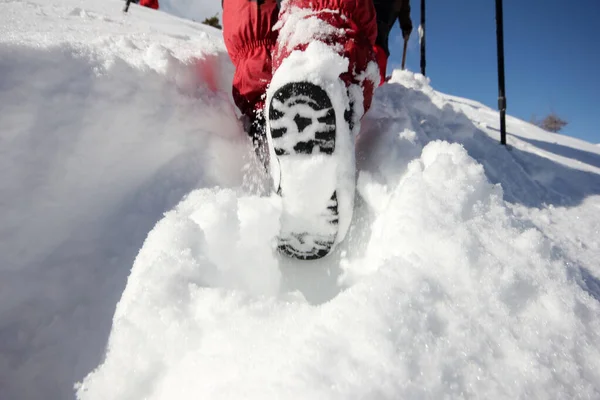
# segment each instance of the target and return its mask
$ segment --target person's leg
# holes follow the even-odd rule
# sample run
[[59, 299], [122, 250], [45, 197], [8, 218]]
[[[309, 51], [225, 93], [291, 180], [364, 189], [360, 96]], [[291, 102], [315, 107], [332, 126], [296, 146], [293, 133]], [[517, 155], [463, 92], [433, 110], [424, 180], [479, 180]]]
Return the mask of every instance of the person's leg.
[[386, 76], [387, 62], [390, 54], [389, 47], [389, 33], [393, 27], [397, 16], [394, 10], [394, 1], [388, 0], [373, 0], [377, 21], [377, 33], [376, 44], [374, 49], [379, 67], [381, 76], [381, 84], [385, 81]]
[[278, 18], [278, 6], [276, 0], [260, 0], [256, 1], [244, 0], [223, 0], [223, 33], [225, 44], [231, 59], [236, 69], [233, 81], [233, 95], [235, 103], [243, 114], [253, 118], [256, 111], [264, 108], [264, 94], [272, 76], [272, 64], [271, 53], [277, 38], [277, 33], [272, 29]]
[[375, 10], [377, 17], [377, 35], [375, 51], [381, 74], [381, 84], [383, 84], [386, 78], [386, 74], [387, 62], [390, 54], [389, 43], [389, 34], [398, 20], [399, 20], [403, 38], [408, 40], [413, 28], [410, 16], [410, 0], [373, 0]]
[[347, 86], [358, 85], [363, 91], [363, 109], [361, 115], [369, 109], [374, 89], [379, 83], [380, 79], [374, 72], [374, 66], [377, 62], [374, 50], [377, 34], [377, 22], [373, 0], [284, 0], [280, 16], [281, 36], [273, 62], [273, 68], [275, 72], [292, 50], [303, 50], [313, 41], [321, 41], [331, 46], [338, 53], [349, 61], [347, 70], [340, 76]]

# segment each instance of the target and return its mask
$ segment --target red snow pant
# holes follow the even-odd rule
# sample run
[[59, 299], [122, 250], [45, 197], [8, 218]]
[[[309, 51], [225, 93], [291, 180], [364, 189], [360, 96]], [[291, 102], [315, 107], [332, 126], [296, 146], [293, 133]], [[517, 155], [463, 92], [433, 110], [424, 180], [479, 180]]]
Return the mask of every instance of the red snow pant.
[[[360, 77], [371, 61], [377, 61], [373, 50], [377, 33], [376, 16], [372, 0], [283, 0], [281, 14], [276, 0], [223, 0], [223, 33], [226, 47], [236, 69], [233, 81], [233, 95], [235, 103], [243, 114], [251, 116], [254, 111], [264, 107], [264, 95], [274, 73], [287, 54], [277, 49], [278, 31], [272, 30], [277, 22], [286, 23], [286, 13], [290, 13], [294, 7], [311, 12], [306, 17], [317, 17], [332, 26], [334, 30], [317, 39], [336, 46], [340, 53], [350, 60], [348, 70], [340, 76], [347, 86], [359, 82]], [[361, 83], [364, 96], [364, 112], [370, 107], [374, 86], [372, 82], [365, 80]], [[293, 49], [304, 50], [308, 42]]]
[[159, 5], [158, 0], [141, 0], [139, 4], [142, 6], [149, 7], [149, 8], [158, 9], [159, 7]]

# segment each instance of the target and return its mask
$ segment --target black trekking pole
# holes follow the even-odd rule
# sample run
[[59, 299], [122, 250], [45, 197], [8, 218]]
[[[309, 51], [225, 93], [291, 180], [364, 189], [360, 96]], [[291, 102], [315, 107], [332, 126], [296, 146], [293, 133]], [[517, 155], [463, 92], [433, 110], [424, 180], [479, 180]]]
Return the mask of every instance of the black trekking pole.
[[408, 37], [405, 37], [404, 40], [403, 53], [402, 58], [402, 62], [401, 67], [403, 71], [405, 69], [405, 65], [407, 49], [408, 41]]
[[424, 77], [426, 74], [426, 50], [425, 41], [426, 43], [425, 34], [425, 0], [421, 0], [421, 14], [420, 39], [420, 43], [421, 57], [420, 62], [421, 72]]
[[503, 13], [502, 0], [496, 0], [496, 18], [497, 40], [498, 75], [498, 85], [499, 89], [498, 106], [500, 114], [500, 122], [501, 144], [506, 146], [506, 109], [507, 105], [505, 91], [505, 82], [504, 59], [503, 27]]
[[131, 2], [133, 1], [131, 0], [126, 0], [126, 2], [125, 6], [123, 10], [123, 12], [127, 13]]

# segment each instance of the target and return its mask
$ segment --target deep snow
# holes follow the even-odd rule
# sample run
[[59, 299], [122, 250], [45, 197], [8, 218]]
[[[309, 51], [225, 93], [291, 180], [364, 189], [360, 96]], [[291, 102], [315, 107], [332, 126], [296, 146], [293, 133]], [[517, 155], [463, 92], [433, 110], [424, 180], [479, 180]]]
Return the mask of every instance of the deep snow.
[[378, 90], [357, 142], [358, 177], [355, 215], [347, 238], [333, 256], [317, 262], [294, 262], [272, 252], [281, 210], [278, 199], [267, 194], [266, 184], [236, 116], [229, 94], [232, 68], [217, 30], [133, 5], [128, 15], [121, 14], [122, 1], [0, 1], [0, 399], [62, 399], [72, 397], [76, 381], [80, 399], [263, 398], [600, 398], [600, 151], [596, 145], [543, 131], [518, 119], [508, 117], [509, 150], [498, 145], [497, 112], [476, 102], [439, 93], [421, 75], [395, 71], [390, 82]]

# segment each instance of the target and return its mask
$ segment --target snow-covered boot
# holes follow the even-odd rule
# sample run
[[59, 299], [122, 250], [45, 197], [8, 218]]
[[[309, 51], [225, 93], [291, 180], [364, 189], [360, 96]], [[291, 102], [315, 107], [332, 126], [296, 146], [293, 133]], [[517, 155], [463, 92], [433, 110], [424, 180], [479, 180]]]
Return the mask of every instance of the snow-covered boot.
[[288, 0], [282, 3], [278, 24], [279, 34], [273, 59], [274, 74], [267, 92], [265, 115], [270, 156], [270, 171], [276, 192], [282, 197], [283, 207], [279, 248], [283, 253], [299, 259], [316, 259], [326, 256], [345, 236], [352, 219], [355, 191], [355, 166], [354, 141], [360, 125], [360, 119], [370, 103], [372, 92], [379, 79], [379, 74], [372, 49], [373, 34], [369, 36], [354, 18], [356, 13], [364, 12], [371, 17], [366, 26], [374, 26], [374, 11], [359, 1], [341, 1], [342, 6], [331, 5], [329, 1]]

